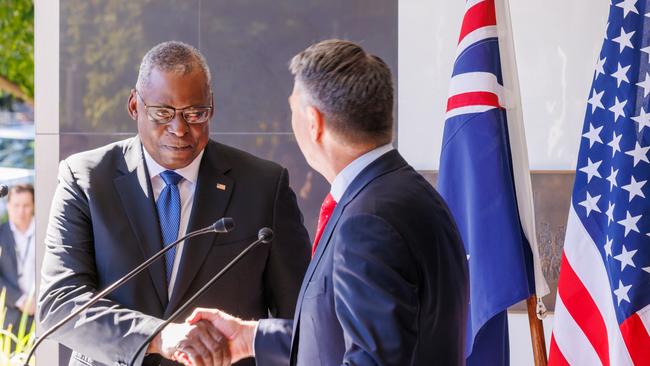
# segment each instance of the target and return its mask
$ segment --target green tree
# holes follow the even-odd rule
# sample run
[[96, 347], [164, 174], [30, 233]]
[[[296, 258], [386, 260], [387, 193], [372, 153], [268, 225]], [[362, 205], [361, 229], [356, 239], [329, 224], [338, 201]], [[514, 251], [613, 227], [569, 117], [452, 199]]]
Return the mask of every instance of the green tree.
[[32, 106], [34, 95], [34, 9], [33, 0], [0, 0], [0, 90], [8, 93]]

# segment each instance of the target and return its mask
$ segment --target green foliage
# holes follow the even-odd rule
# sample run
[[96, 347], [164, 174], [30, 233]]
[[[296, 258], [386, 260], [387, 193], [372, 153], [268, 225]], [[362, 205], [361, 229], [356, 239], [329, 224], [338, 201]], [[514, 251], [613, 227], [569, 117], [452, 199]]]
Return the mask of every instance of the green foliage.
[[[0, 366], [7, 366], [22, 365], [25, 360], [26, 354], [31, 348], [35, 340], [35, 322], [32, 322], [30, 329], [27, 330], [28, 313], [23, 312], [17, 332], [13, 332], [12, 325], [8, 325], [6, 329], [4, 323], [7, 310], [6, 306], [6, 291], [4, 287], [0, 293]], [[35, 365], [34, 358], [29, 361], [29, 365]]]
[[0, 0], [0, 77], [17, 87], [25, 95], [14, 95], [22, 99], [33, 100], [34, 92], [34, 11], [33, 0]]

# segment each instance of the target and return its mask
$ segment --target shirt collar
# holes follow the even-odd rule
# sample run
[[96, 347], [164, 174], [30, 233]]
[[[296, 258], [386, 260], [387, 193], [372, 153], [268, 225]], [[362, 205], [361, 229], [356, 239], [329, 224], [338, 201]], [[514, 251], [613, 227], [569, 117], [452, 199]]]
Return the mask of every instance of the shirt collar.
[[348, 187], [361, 171], [378, 158], [388, 152], [394, 149], [390, 143], [374, 149], [358, 157], [345, 167], [335, 178], [331, 186], [330, 193], [336, 202], [339, 202]]
[[[180, 175], [186, 180], [192, 183], [192, 184], [196, 183], [198, 175], [201, 159], [204, 153], [205, 147], [192, 162], [187, 166], [173, 171]], [[163, 171], [170, 170], [165, 168], [156, 162], [151, 156], [146, 149], [143, 147], [144, 156], [147, 166], [148, 171], [150, 175], [150, 179], [159, 176]]]
[[16, 234], [27, 237], [31, 235], [34, 233], [35, 227], [34, 219], [32, 217], [30, 224], [25, 232], [21, 232], [14, 224], [11, 220], [8, 221], [11, 230], [14, 234], [15, 236]]

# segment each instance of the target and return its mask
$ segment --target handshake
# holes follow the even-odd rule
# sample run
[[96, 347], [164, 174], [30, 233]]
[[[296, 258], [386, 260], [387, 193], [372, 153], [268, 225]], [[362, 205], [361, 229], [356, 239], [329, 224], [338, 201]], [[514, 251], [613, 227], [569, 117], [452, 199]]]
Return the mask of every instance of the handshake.
[[241, 359], [253, 356], [253, 339], [258, 321], [244, 321], [218, 310], [198, 308], [192, 314], [183, 324], [170, 324], [161, 331], [148, 346], [147, 353], [156, 353], [187, 366], [213, 366], [228, 365]]

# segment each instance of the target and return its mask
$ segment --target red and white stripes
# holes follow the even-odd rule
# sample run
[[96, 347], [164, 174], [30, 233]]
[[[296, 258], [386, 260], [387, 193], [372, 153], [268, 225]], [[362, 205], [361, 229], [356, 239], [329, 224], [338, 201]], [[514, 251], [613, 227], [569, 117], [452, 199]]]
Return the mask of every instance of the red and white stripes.
[[[594, 365], [633, 365], [633, 360], [626, 346], [621, 329], [617, 323], [608, 275], [599, 251], [578, 217], [572, 205], [568, 219], [563, 258], [560, 270], [562, 274], [558, 285], [559, 289], [555, 307], [555, 315], [549, 365]], [[643, 363], [634, 362], [638, 365]]]

